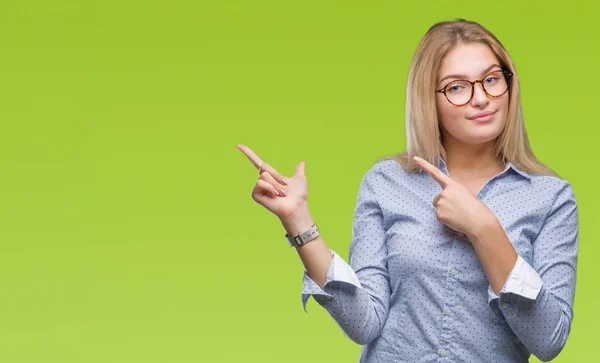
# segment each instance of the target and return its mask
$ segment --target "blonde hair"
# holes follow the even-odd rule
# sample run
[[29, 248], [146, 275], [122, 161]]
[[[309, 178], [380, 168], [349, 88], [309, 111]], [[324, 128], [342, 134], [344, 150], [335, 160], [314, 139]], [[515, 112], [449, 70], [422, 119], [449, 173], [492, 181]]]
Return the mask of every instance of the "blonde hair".
[[496, 140], [495, 153], [498, 160], [504, 164], [511, 162], [518, 168], [528, 173], [555, 176], [559, 176], [539, 161], [535, 156], [530, 146], [524, 123], [521, 107], [518, 76], [513, 61], [502, 44], [492, 33], [476, 22], [459, 19], [452, 21], [445, 21], [434, 24], [427, 32], [418, 46], [412, 61], [407, 81], [405, 122], [406, 128], [406, 152], [386, 157], [379, 161], [394, 159], [410, 173], [420, 170], [412, 161], [413, 156], [418, 156], [436, 166], [439, 158], [446, 160], [446, 151], [442, 142], [435, 100], [435, 89], [441, 62], [448, 52], [459, 44], [480, 43], [487, 45], [497, 57], [503, 68], [513, 73], [509, 85], [509, 104], [505, 128]]

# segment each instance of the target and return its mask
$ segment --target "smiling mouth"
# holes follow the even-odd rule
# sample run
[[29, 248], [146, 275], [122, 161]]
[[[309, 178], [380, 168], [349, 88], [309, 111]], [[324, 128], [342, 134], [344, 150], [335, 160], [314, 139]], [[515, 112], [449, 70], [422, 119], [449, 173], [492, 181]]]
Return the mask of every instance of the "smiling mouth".
[[469, 118], [471, 120], [477, 122], [487, 122], [492, 120], [495, 116], [496, 111], [492, 113], [488, 113], [477, 117], [473, 117]]
[[468, 117], [473, 120], [475, 119], [487, 117], [495, 114], [497, 112], [487, 112], [479, 114], [476, 116]]

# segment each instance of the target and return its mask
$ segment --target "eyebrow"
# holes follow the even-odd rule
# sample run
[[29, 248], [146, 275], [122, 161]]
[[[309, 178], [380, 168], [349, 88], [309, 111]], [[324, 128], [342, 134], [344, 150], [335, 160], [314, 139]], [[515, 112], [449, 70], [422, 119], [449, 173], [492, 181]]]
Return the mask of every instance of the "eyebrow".
[[[447, 79], [452, 78], [461, 79], [465, 79], [468, 77], [465, 75], [448, 75], [441, 79], [438, 83], [440, 83]], [[490, 71], [495, 67], [501, 68], [502, 67], [498, 64], [492, 64], [486, 69], [482, 72], [481, 73], [481, 74], [485, 74]]]

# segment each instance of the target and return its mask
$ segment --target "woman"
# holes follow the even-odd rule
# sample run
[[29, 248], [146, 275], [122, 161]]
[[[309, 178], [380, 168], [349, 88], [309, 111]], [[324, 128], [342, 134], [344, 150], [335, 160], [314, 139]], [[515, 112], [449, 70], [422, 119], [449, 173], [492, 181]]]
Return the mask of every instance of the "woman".
[[298, 163], [294, 176], [288, 180], [244, 145], [238, 145], [259, 170], [259, 178], [252, 193], [253, 199], [279, 217], [305, 268], [303, 303], [311, 296], [328, 311], [349, 338], [363, 346], [360, 362], [527, 362], [531, 353], [543, 361], [552, 360], [562, 349], [569, 333], [573, 315], [578, 239], [577, 203], [571, 186], [538, 161], [530, 148], [522, 117], [517, 73], [511, 58], [495, 36], [478, 24], [460, 19], [436, 24], [425, 35], [416, 51], [408, 77], [406, 117], [407, 151], [396, 156], [384, 159], [370, 168], [361, 181], [354, 216], [349, 264], [327, 248], [309, 212], [304, 162]]

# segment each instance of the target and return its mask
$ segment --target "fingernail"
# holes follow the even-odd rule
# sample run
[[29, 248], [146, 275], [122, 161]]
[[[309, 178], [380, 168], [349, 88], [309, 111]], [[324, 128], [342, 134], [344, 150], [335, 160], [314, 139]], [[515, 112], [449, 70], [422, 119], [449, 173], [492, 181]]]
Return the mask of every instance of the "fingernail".
[[274, 193], [278, 196], [280, 196], [280, 194], [275, 188]]
[[281, 191], [280, 191], [283, 196], [285, 196], [287, 194], [285, 190], [282, 188]]
[[282, 180], [283, 184], [288, 185], [288, 181], [286, 177], [282, 177]]

